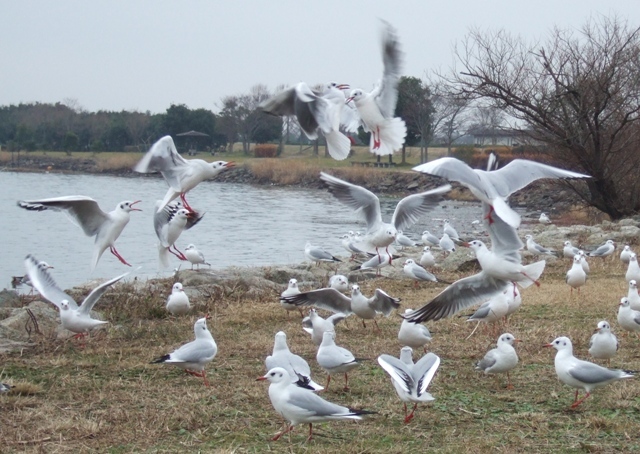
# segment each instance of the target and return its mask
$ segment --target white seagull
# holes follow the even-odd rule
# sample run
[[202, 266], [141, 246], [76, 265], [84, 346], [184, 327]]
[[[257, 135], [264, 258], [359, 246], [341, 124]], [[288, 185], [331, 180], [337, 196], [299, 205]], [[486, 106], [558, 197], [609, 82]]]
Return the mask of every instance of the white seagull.
[[358, 420], [362, 419], [362, 415], [371, 414], [367, 411], [350, 409], [327, 401], [311, 391], [292, 384], [292, 379], [287, 371], [279, 366], [268, 371], [265, 375], [256, 380], [266, 380], [270, 381], [269, 396], [275, 411], [289, 422], [289, 426], [273, 437], [271, 441], [276, 441], [283, 435], [291, 431], [298, 424], [309, 424], [309, 434], [307, 441], [313, 438], [312, 424], [319, 422], [347, 420], [347, 419]]
[[[569, 338], [565, 337], [559, 337], [549, 344], [543, 345], [546, 347], [554, 347], [557, 351], [554, 362], [557, 376], [560, 381], [567, 385], [576, 389], [575, 398], [571, 408], [575, 408], [581, 404], [585, 399], [589, 397], [592, 390], [606, 385], [612, 382], [628, 378], [633, 378], [634, 375], [623, 370], [612, 370], [587, 361], [580, 360], [573, 356], [573, 351], [572, 344]], [[587, 393], [582, 399], [578, 400], [578, 389], [582, 389]]]
[[630, 306], [632, 310], [640, 311], [640, 296], [638, 292], [637, 281], [633, 280], [628, 282], [629, 288], [627, 297]]
[[329, 282], [329, 287], [341, 292], [345, 292], [349, 291], [350, 285], [349, 287], [349, 282], [347, 277], [343, 275], [335, 275], [330, 277]]
[[367, 231], [361, 248], [368, 252], [378, 252], [378, 248], [387, 248], [395, 240], [397, 233], [411, 226], [422, 216], [438, 205], [442, 195], [451, 189], [451, 185], [445, 185], [432, 190], [408, 196], [404, 198], [397, 204], [390, 223], [382, 222], [380, 202], [377, 196], [370, 191], [360, 186], [355, 185], [325, 173], [321, 172], [320, 177], [328, 187], [330, 192], [342, 203], [361, 214], [367, 225]]
[[431, 246], [439, 246], [439, 238], [436, 236], [432, 234], [427, 230], [426, 230], [424, 231], [423, 231], [421, 239], [423, 243], [425, 243]]
[[370, 253], [371, 257], [366, 261], [361, 264], [359, 269], [363, 271], [370, 270], [376, 270], [376, 276], [381, 276], [381, 269], [388, 266], [392, 266], [392, 255], [385, 252], [380, 252], [378, 253]]
[[131, 266], [117, 251], [114, 244], [129, 221], [131, 211], [143, 211], [133, 206], [141, 201], [124, 201], [119, 203], [113, 211], [107, 213], [102, 210], [96, 201], [89, 197], [83, 196], [68, 196], [62, 197], [18, 202], [19, 207], [33, 211], [42, 211], [50, 209], [56, 211], [64, 211], [75, 224], [81, 227], [87, 236], [95, 236], [95, 241], [91, 269], [94, 270], [101, 256], [107, 248], [125, 265]]
[[287, 289], [284, 290], [281, 294], [280, 305], [286, 310], [288, 315], [290, 311], [296, 310], [300, 310], [300, 314], [304, 319], [304, 314], [300, 308], [294, 304], [287, 303], [283, 298], [285, 297], [292, 296], [296, 295], [300, 293], [297, 280], [293, 278], [289, 280]]
[[311, 140], [315, 140], [319, 137], [317, 131], [321, 130], [326, 140], [329, 153], [334, 160], [343, 160], [348, 157], [351, 147], [351, 140], [339, 131], [343, 108], [345, 108], [345, 98], [342, 90], [349, 89], [349, 85], [330, 83], [324, 86], [323, 92], [312, 90], [305, 82], [301, 82], [283, 91], [258, 105], [264, 112], [278, 116], [294, 116], [306, 136]]
[[611, 331], [610, 324], [606, 321], [600, 321], [597, 325], [595, 332], [590, 339], [589, 348], [589, 353], [593, 358], [600, 359], [607, 359], [610, 365], [610, 360], [616, 353], [619, 347], [619, 343], [615, 335]]
[[185, 370], [185, 372], [191, 375], [203, 378], [205, 386], [209, 386], [206, 376], [205, 366], [215, 358], [218, 349], [214, 339], [207, 327], [206, 321], [209, 317], [199, 318], [194, 324], [195, 340], [185, 344], [171, 353], [158, 358], [150, 363], [155, 364], [162, 363], [176, 366]]
[[634, 332], [638, 335], [640, 331], [640, 311], [634, 310], [630, 307], [630, 304], [628, 298], [624, 297], [620, 300], [618, 311], [617, 318], [618, 323], [620, 327], [627, 331]]
[[394, 309], [398, 308], [400, 299], [392, 297], [380, 289], [376, 289], [375, 294], [369, 299], [361, 293], [359, 286], [354, 284], [352, 288], [351, 299], [339, 291], [332, 288], [325, 288], [306, 292], [302, 292], [296, 295], [282, 298], [285, 302], [299, 306], [314, 306], [318, 308], [327, 310], [337, 313], [341, 313], [348, 316], [353, 313], [362, 319], [363, 324], [366, 328], [365, 320], [374, 320], [374, 324], [379, 328], [375, 319], [377, 313], [382, 313], [388, 317]]
[[453, 252], [455, 252], [456, 249], [454, 241], [451, 238], [447, 233], [444, 233], [442, 237], [439, 241], [439, 245], [445, 254], [449, 254]]
[[435, 258], [432, 253], [431, 250], [430, 246], [425, 246], [423, 249], [423, 253], [420, 259], [420, 265], [424, 267], [431, 267], [435, 266], [436, 263]]
[[477, 321], [479, 323], [485, 323], [489, 324], [497, 322], [508, 314], [509, 308], [509, 300], [506, 294], [512, 290], [508, 288], [501, 292], [496, 294], [478, 308], [471, 316], [467, 318], [467, 322]]
[[532, 235], [528, 234], [525, 235], [526, 243], [526, 247], [528, 251], [535, 255], [555, 255], [556, 251], [546, 248], [539, 244], [534, 240]]
[[321, 368], [327, 373], [327, 382], [324, 390], [328, 390], [332, 374], [339, 373], [343, 373], [345, 378], [344, 392], [349, 390], [348, 381], [348, 373], [359, 366], [359, 362], [350, 351], [342, 347], [336, 345], [334, 340], [335, 336], [335, 332], [327, 332], [323, 333], [323, 338], [317, 352], [316, 359]]
[[177, 209], [173, 204], [169, 204], [160, 211], [154, 214], [154, 225], [156, 234], [159, 240], [158, 249], [160, 266], [165, 268], [169, 266], [169, 261], [170, 253], [174, 255], [179, 259], [183, 261], [187, 261], [185, 255], [174, 245], [184, 230], [188, 229], [189, 217], [195, 212], [184, 208]]
[[498, 339], [497, 344], [497, 348], [488, 351], [483, 358], [475, 365], [475, 369], [483, 371], [486, 374], [506, 373], [507, 377], [507, 389], [512, 389], [514, 388], [510, 380], [509, 371], [516, 367], [518, 363], [518, 357], [515, 348], [515, 344], [521, 340], [515, 338], [511, 333], [503, 333]]
[[631, 253], [629, 257], [628, 268], [625, 277], [628, 282], [632, 280], [636, 281], [640, 280], [640, 267], [638, 263], [636, 253]]
[[523, 266], [519, 252], [523, 245], [514, 228], [510, 226], [498, 216], [494, 216], [494, 220], [488, 221], [488, 215], [491, 209], [488, 204], [483, 203], [483, 210], [485, 214], [485, 227], [489, 233], [492, 245], [492, 250], [487, 249], [484, 243], [478, 240], [471, 241], [468, 245], [474, 250], [482, 271], [474, 275], [459, 280], [450, 285], [432, 300], [417, 310], [403, 317], [413, 322], [421, 322], [429, 320], [438, 320], [444, 317], [448, 317], [465, 308], [485, 301], [498, 293], [502, 293], [508, 286], [510, 282], [516, 282], [525, 288], [534, 283], [539, 286], [538, 279], [544, 270], [545, 260]]
[[325, 332], [335, 333], [335, 325], [347, 317], [344, 313], [337, 313], [332, 315], [326, 319], [323, 319], [314, 308], [309, 311], [309, 316], [303, 318], [302, 323], [304, 330], [311, 335], [312, 341], [315, 345], [319, 346], [322, 342], [323, 336]]
[[409, 277], [414, 280], [414, 288], [417, 287], [420, 281], [425, 281], [438, 282], [436, 276], [429, 272], [421, 266], [415, 263], [414, 259], [406, 259], [403, 269], [404, 273]]
[[341, 262], [341, 260], [337, 258], [327, 251], [321, 247], [312, 245], [311, 242], [307, 242], [305, 246], [304, 253], [307, 259], [318, 264], [321, 262]]
[[604, 258], [612, 254], [615, 250], [615, 244], [613, 240], [607, 240], [606, 242], [587, 254], [591, 257], [600, 257]]
[[565, 241], [564, 244], [563, 251], [563, 255], [564, 257], [573, 259], [573, 257], [579, 253], [580, 249], [572, 245], [571, 241]]
[[27, 255], [24, 262], [27, 273], [34, 288], [47, 300], [53, 304], [59, 309], [61, 322], [62, 327], [77, 334], [73, 337], [79, 338], [84, 336], [91, 330], [100, 325], [106, 324], [109, 322], [93, 319], [91, 316], [91, 310], [103, 294], [114, 284], [129, 274], [127, 273], [123, 274], [110, 280], [105, 282], [94, 289], [84, 300], [79, 307], [77, 303], [72, 297], [59, 288], [51, 276], [45, 268], [39, 265], [41, 263], [31, 255]]
[[541, 212], [541, 213], [538, 220], [539, 220], [539, 223], [546, 224], [550, 224], [551, 222], [551, 221], [547, 214], [543, 212]]
[[453, 227], [448, 219], [444, 219], [443, 229], [443, 233], [448, 235], [452, 240], [459, 240], [460, 238], [458, 233], [454, 227]]
[[[431, 341], [432, 337], [427, 327], [421, 324], [411, 322], [403, 319], [398, 334], [398, 339], [401, 345], [413, 348], [422, 348], [426, 354], [426, 344]], [[412, 309], [406, 309], [405, 314], [412, 312]]]
[[265, 358], [265, 365], [267, 370], [279, 367], [286, 369], [292, 379], [292, 383], [296, 383], [300, 378], [308, 386], [317, 391], [324, 389], [323, 387], [316, 383], [311, 378], [311, 371], [307, 362], [301, 357], [292, 353], [288, 347], [286, 335], [282, 330], [275, 334], [273, 353]]
[[586, 254], [582, 250], [578, 250], [578, 254], [581, 258], [580, 263], [583, 269], [587, 275], [590, 273], [590, 267], [588, 262], [586, 258]]
[[211, 264], [206, 262], [205, 258], [203, 253], [198, 250], [194, 244], [190, 244], [185, 248], [184, 255], [191, 264], [191, 268], [193, 271], [193, 265], [196, 265], [198, 270], [201, 264], [207, 265], [211, 268]]
[[[414, 364], [412, 357], [412, 351], [411, 347], [402, 347], [399, 359], [386, 354], [378, 356], [378, 363], [390, 376], [395, 389], [398, 395], [404, 404], [405, 423], [409, 423], [414, 416], [415, 411], [419, 402], [427, 402], [435, 400], [434, 398], [427, 390], [440, 364], [440, 358], [436, 355], [432, 353], [428, 353]], [[407, 414], [407, 406], [406, 402], [413, 402], [414, 406], [410, 414]]]
[[[377, 87], [368, 94], [360, 89], [352, 90], [346, 102], [348, 104], [353, 100], [361, 119], [361, 124], [366, 132], [371, 132], [370, 151], [377, 156], [391, 155], [397, 150], [401, 149], [407, 132], [406, 123], [400, 117], [394, 117], [398, 95], [397, 85], [402, 74], [402, 54], [396, 31], [391, 25], [384, 21], [384, 27], [382, 41], [382, 52], [384, 69], [382, 79]], [[356, 132], [352, 128], [350, 132]]]
[[167, 193], [157, 208], [158, 213], [170, 202], [179, 196], [186, 209], [192, 211], [185, 197], [186, 193], [203, 181], [216, 176], [221, 172], [232, 167], [235, 163], [223, 161], [209, 162], [199, 159], [186, 160], [178, 153], [172, 138], [167, 135], [158, 140], [132, 170], [141, 173], [160, 172], [169, 186]]
[[[546, 178], [591, 178], [586, 175], [557, 168], [532, 161], [520, 159], [516, 159], [500, 169], [487, 171], [479, 169], [473, 169], [459, 159], [449, 157], [445, 157], [417, 166], [412, 169], [420, 172], [438, 176], [458, 182], [470, 189], [474, 196], [491, 207], [487, 215], [490, 222], [492, 221], [491, 215], [493, 211], [510, 226], [517, 228], [520, 224], [520, 215], [510, 208], [506, 201], [511, 194], [525, 187], [535, 180]], [[492, 155], [490, 163], [496, 158]]]
[[188, 296], [184, 291], [181, 283], [178, 282], [173, 285], [172, 289], [172, 293], [168, 297], [166, 305], [166, 310], [173, 315], [183, 315], [189, 312], [191, 308], [190, 303]]
[[574, 288], [578, 290], [578, 294], [580, 291], [580, 287], [585, 285], [587, 279], [587, 275], [581, 263], [582, 259], [580, 255], [576, 255], [573, 260], [572, 267], [567, 271], [565, 280], [567, 284], [571, 287], [571, 295]]
[[620, 260], [624, 263], [629, 263], [630, 256], [633, 252], [634, 253], [631, 249], [629, 245], [625, 245], [620, 255]]

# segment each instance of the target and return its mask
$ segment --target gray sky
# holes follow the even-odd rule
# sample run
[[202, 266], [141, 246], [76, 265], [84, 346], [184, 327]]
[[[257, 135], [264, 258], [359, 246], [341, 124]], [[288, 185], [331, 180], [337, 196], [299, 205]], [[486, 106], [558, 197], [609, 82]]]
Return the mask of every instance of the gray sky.
[[469, 28], [504, 29], [529, 39], [542, 38], [554, 25], [563, 28], [578, 28], [590, 17], [616, 14], [634, 26], [640, 26], [640, 3], [636, 0], [541, 0], [533, 1], [443, 0], [436, 2], [424, 0], [320, 0], [313, 2], [294, 0], [251, 1], [85, 0], [28, 1], [0, 0], [2, 22], [0, 44], [0, 105], [28, 102], [61, 102], [67, 98], [75, 99], [86, 110], [133, 110], [163, 112], [173, 103], [216, 111], [222, 96], [243, 93], [259, 82], [272, 89], [281, 84], [339, 82], [369, 90], [382, 73], [378, 18], [384, 18], [397, 28], [406, 57], [404, 75], [421, 77], [435, 68], [448, 68], [453, 62], [452, 50], [455, 43], [463, 39]]

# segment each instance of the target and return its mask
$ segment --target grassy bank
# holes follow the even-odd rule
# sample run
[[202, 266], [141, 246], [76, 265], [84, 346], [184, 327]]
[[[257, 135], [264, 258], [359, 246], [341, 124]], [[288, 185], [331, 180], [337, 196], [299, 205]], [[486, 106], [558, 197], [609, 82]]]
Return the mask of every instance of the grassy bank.
[[[264, 358], [271, 352], [274, 333], [280, 330], [286, 331], [291, 349], [308, 360], [318, 383], [326, 379], [315, 362], [315, 349], [296, 316], [289, 316], [280, 308], [275, 291], [249, 299], [247, 289], [233, 283], [221, 288], [211, 288], [195, 304], [197, 314], [211, 313], [210, 329], [219, 346], [219, 354], [207, 370], [211, 388], [204, 387], [201, 380], [171, 368], [149, 364], [150, 360], [193, 338], [192, 324], [197, 317], [168, 318], [162, 308], [171, 282], [145, 292], [128, 293], [126, 286], [107, 294], [98, 306], [111, 323], [107, 332], [97, 334], [81, 349], [75, 341], [52, 341], [45, 335], [38, 337], [35, 349], [2, 356], [3, 380], [35, 391], [34, 395], [0, 395], [0, 434], [4, 452], [227, 452], [383, 452], [394, 453], [419, 452], [630, 452], [639, 448], [637, 432], [640, 422], [640, 381], [630, 380], [597, 390], [578, 410], [569, 410], [574, 391], [558, 383], [553, 367], [554, 352], [540, 347], [561, 334], [573, 339], [577, 356], [585, 358], [590, 336], [598, 321], [607, 318], [623, 344], [612, 366], [640, 370], [639, 341], [636, 336], [622, 337], [615, 321], [618, 299], [627, 293], [623, 266], [616, 260], [606, 264], [593, 260], [591, 278], [580, 294], [571, 296], [563, 278], [569, 263], [564, 262], [545, 270], [541, 287], [524, 290], [522, 309], [510, 320], [508, 330], [524, 341], [518, 347], [521, 363], [511, 374], [516, 390], [504, 390], [505, 378], [486, 377], [473, 370], [473, 365], [496, 341], [481, 329], [466, 341], [474, 326], [458, 317], [430, 324], [435, 339], [428, 348], [443, 359], [430, 391], [436, 399], [432, 404], [420, 406], [415, 419], [408, 425], [402, 424], [402, 406], [389, 380], [375, 360], [380, 353], [399, 354], [396, 336], [401, 319], [396, 315], [380, 321], [381, 334], [365, 328], [354, 318], [337, 328], [337, 343], [350, 349], [356, 356], [371, 359], [350, 375], [351, 392], [343, 392], [339, 376], [323, 396], [334, 402], [374, 410], [377, 414], [359, 423], [335, 423], [319, 425], [316, 439], [307, 444], [304, 426], [277, 442], [268, 441], [283, 422], [270, 405], [266, 384], [254, 379], [264, 373]], [[418, 307], [443, 288], [426, 284], [414, 291], [410, 280], [381, 279], [361, 283], [364, 293], [370, 295], [377, 286], [402, 299], [402, 307]], [[461, 275], [448, 274], [442, 278], [454, 280]]]

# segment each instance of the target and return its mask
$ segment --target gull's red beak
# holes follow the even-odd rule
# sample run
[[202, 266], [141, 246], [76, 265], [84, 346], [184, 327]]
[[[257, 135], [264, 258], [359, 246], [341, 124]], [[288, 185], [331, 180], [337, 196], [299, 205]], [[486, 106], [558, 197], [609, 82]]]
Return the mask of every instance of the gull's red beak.
[[345, 102], [345, 104], [349, 104], [354, 98], [352, 97], [348, 97]]
[[519, 343], [523, 341], [520, 339], [514, 339], [514, 342]]
[[460, 245], [464, 247], [470, 247], [470, 243], [466, 242], [462, 242]]
[[260, 377], [259, 377], [255, 380], [258, 381], [262, 381], [267, 380], [267, 376], [262, 376]]
[[226, 168], [231, 168], [235, 166], [235, 163], [233, 162], [227, 162], [225, 165]]
[[141, 209], [137, 208], [133, 208], [133, 204], [134, 205], [141, 202], [141, 200], [137, 200], [137, 201], [132, 202], [130, 205], [131, 210], [134, 211], [142, 211]]
[[210, 320], [211, 318], [210, 314], [208, 312], [205, 316], [206, 321], [207, 320]]
[[351, 87], [347, 84], [339, 84], [335, 87], [341, 90], [346, 90], [350, 88]]
[[545, 344], [541, 347], [550, 348], [548, 347], [553, 347], [553, 345], [549, 343], [547, 344]]

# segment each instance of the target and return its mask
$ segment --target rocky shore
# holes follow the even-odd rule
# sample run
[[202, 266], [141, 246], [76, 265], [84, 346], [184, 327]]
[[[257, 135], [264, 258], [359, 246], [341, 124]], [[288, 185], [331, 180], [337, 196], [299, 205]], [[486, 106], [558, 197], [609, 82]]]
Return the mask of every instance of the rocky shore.
[[[257, 301], [263, 300], [276, 301], [292, 276], [298, 280], [300, 288], [306, 290], [327, 286], [328, 277], [334, 273], [346, 275], [352, 283], [375, 278], [374, 273], [359, 271], [357, 263], [349, 262], [345, 256], [337, 268], [318, 266], [307, 262], [296, 265], [237, 268], [233, 267], [219, 270], [179, 271], [173, 278], [144, 281], [134, 281], [125, 288], [117, 287], [103, 297], [106, 304], [115, 298], [130, 298], [131, 294], [150, 295], [159, 312], [163, 312], [166, 299], [174, 282], [181, 282], [193, 302], [217, 294], [222, 298]], [[619, 250], [626, 244], [636, 245], [640, 236], [640, 221], [633, 219], [626, 219], [615, 223], [607, 222], [592, 226], [584, 225], [558, 226], [553, 224], [523, 223], [519, 231], [521, 238], [530, 233], [539, 244], [558, 250], [559, 256], [545, 256], [547, 267], [545, 272], [563, 276], [568, 268], [568, 261], [561, 256], [564, 241], [569, 240], [576, 246], [588, 251], [609, 239], [614, 240]], [[57, 309], [37, 298], [19, 294], [14, 291], [3, 290], [0, 294], [0, 353], [19, 350], [33, 346], [38, 333], [49, 338], [66, 338], [71, 334], [60, 327]], [[454, 253], [445, 258], [434, 248], [438, 261], [434, 273], [452, 280], [473, 273], [478, 267], [471, 250], [461, 246]], [[421, 247], [404, 249], [399, 253], [401, 257], [394, 261], [395, 266], [383, 268], [383, 277], [394, 281], [407, 280], [403, 273], [402, 266], [405, 258], [419, 258], [421, 253]], [[80, 301], [97, 283], [92, 282], [69, 290], [69, 294]], [[486, 234], [480, 225], [477, 230], [468, 232], [469, 239], [473, 238], [486, 239]], [[524, 261], [530, 262], [538, 259], [525, 250], [521, 253]], [[614, 259], [620, 254], [616, 251]]]

